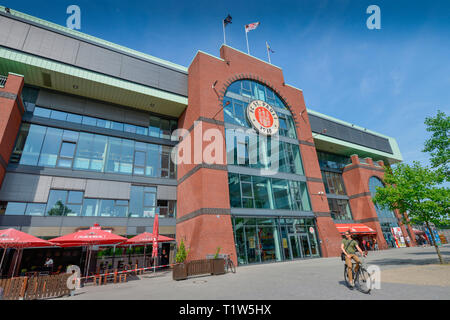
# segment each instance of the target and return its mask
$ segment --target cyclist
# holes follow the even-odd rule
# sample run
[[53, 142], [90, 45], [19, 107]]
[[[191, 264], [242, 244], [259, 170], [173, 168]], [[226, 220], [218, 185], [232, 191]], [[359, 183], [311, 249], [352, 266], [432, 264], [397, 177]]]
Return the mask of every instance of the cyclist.
[[365, 257], [366, 253], [362, 251], [358, 244], [352, 237], [350, 230], [345, 232], [345, 238], [342, 240], [341, 247], [342, 252], [345, 254], [345, 263], [347, 266], [347, 273], [351, 288], [355, 287], [354, 286], [354, 281], [352, 271], [352, 258], [357, 264], [355, 267], [355, 275], [358, 270], [360, 261], [358, 257], [355, 254], [357, 249], [361, 255]]

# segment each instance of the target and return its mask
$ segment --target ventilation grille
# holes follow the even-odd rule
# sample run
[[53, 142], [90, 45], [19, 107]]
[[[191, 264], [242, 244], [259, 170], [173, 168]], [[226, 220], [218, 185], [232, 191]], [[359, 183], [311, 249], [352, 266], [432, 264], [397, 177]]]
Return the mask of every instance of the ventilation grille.
[[42, 73], [42, 77], [44, 86], [48, 87], [52, 87], [51, 75], [48, 73]]

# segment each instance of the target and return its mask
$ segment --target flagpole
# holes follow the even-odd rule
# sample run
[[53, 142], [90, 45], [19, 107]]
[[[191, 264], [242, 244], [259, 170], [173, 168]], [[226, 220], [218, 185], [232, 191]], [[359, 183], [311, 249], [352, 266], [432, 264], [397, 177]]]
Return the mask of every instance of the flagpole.
[[248, 37], [248, 33], [245, 27], [246, 38], [248, 53], [249, 56], [250, 54], [249, 48]]
[[225, 22], [223, 19], [222, 23], [223, 27], [224, 40], [224, 44], [226, 45], [226, 41], [225, 28]]
[[267, 41], [266, 42], [266, 48], [268, 56], [269, 63], [271, 64], [270, 52], [269, 47]]

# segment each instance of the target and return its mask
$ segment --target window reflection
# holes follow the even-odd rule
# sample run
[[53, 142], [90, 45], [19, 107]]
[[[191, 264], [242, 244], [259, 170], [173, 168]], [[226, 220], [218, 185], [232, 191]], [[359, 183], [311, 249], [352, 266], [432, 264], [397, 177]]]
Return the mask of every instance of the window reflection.
[[171, 160], [170, 156], [172, 148], [167, 146], [137, 142], [131, 140], [105, 136], [96, 134], [66, 130], [36, 125], [23, 124], [10, 161], [24, 165], [35, 165], [50, 167], [72, 168], [76, 170], [88, 170], [100, 172], [143, 175], [155, 177], [176, 178], [176, 166]]
[[311, 211], [311, 206], [306, 183], [301, 181], [292, 181], [265, 177], [242, 175], [234, 173], [229, 173], [229, 184], [230, 204], [232, 208], [245, 208], [268, 209], [281, 209], [299, 211]]

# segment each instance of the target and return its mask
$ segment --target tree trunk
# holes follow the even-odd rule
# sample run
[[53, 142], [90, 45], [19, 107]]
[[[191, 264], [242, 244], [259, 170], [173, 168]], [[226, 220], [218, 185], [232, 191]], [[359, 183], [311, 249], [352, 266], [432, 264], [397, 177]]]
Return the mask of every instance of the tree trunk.
[[428, 221], [426, 221], [426, 224], [428, 229], [430, 233], [430, 237], [431, 241], [435, 248], [439, 258], [440, 262], [440, 264], [444, 264], [444, 260], [443, 259], [440, 251], [437, 244], [436, 243], [434, 238], [434, 234], [432, 230], [429, 225]]

